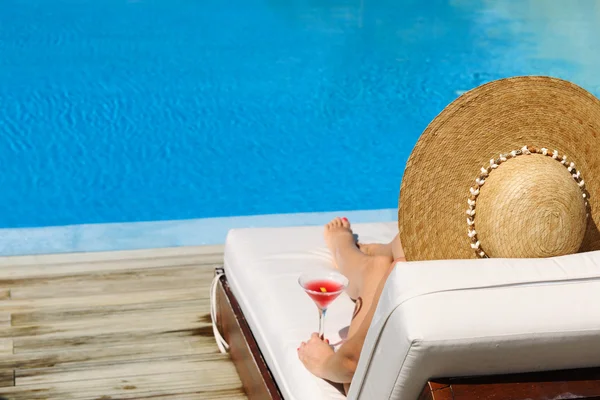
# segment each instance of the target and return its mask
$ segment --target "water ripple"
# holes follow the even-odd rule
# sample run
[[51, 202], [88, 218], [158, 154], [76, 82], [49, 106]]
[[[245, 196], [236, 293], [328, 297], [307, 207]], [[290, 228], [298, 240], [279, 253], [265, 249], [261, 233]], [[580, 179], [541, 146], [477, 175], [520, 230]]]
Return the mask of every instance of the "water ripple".
[[119, 0], [85, 1], [0, 0], [0, 80], [0, 185], [2, 189], [0, 227], [15, 227], [192, 218], [253, 214], [395, 207], [402, 171], [412, 145], [431, 119], [461, 92], [488, 81], [512, 74], [553, 73], [598, 92], [596, 53], [585, 50], [598, 47], [598, 16], [586, 1], [573, 1], [567, 6], [532, 0], [518, 2], [434, 1], [431, 5], [420, 2], [316, 0], [306, 4], [279, 0], [209, 1], [162, 0], [134, 2]]

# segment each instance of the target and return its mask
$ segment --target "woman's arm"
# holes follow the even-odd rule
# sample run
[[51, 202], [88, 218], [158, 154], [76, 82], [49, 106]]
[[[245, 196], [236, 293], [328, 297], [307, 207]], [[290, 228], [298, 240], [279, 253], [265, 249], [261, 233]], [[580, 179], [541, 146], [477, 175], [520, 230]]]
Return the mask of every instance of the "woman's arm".
[[302, 343], [298, 350], [299, 358], [310, 372], [319, 377], [337, 383], [350, 383], [357, 367], [359, 358], [373, 317], [381, 294], [388, 276], [394, 266], [387, 257], [372, 257], [372, 262], [366, 270], [362, 293], [356, 302], [355, 311], [348, 332], [348, 338], [342, 346], [335, 353], [326, 342], [320, 339], [317, 333], [313, 333], [308, 343]]
[[333, 351], [327, 342], [320, 339], [318, 333], [313, 333], [307, 343], [303, 342], [298, 350], [300, 359], [309, 371], [321, 378], [337, 383], [350, 383], [354, 375], [370, 323], [375, 307], [371, 307], [367, 313], [368, 318], [363, 319], [353, 334], [352, 323], [358, 322], [356, 320], [352, 321], [350, 329], [350, 336], [342, 345], [337, 352]]
[[354, 335], [339, 348], [337, 352], [333, 353], [326, 361], [323, 366], [322, 378], [337, 383], [350, 383], [355, 373], [364, 340], [359, 343], [357, 339], [357, 335]]

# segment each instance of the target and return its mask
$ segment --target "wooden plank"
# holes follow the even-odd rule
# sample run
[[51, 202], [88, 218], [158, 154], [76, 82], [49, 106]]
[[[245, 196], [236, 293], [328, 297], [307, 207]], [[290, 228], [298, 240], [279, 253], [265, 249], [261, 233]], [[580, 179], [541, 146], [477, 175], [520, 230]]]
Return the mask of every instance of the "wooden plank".
[[200, 371], [172, 371], [168, 373], [163, 373], [147, 375], [136, 375], [124, 377], [115, 377], [86, 380], [77, 380], [22, 386], [18, 385], [10, 388], [0, 388], [0, 395], [9, 396], [10, 399], [66, 399], [91, 400], [116, 398], [120, 399], [147, 398], [155, 396], [172, 396], [176, 400], [178, 394], [201, 393], [205, 399], [214, 398], [224, 391], [230, 392], [234, 390], [236, 394], [241, 394], [241, 384], [233, 366], [229, 360], [223, 359], [203, 363], [204, 369]]
[[429, 381], [425, 386], [418, 400], [452, 400], [452, 392], [449, 383], [441, 383], [434, 381]]
[[0, 312], [0, 327], [10, 327], [11, 325], [11, 314], [9, 313], [4, 312]]
[[[88, 283], [71, 286], [63, 292], [65, 297], [87, 297], [86, 289], [89, 295], [99, 295], [105, 293], [119, 293], [126, 294], [144, 291], [154, 291], [196, 288], [199, 293], [204, 293], [204, 297], [208, 298], [209, 285], [201, 278], [190, 274], [190, 278], [186, 280], [168, 278], [161, 281], [157, 279], [145, 281], [139, 286], [135, 286], [128, 282], [106, 282], [98, 284], [92, 283]], [[26, 288], [22, 290], [15, 288], [12, 292], [14, 300], [55, 298], [60, 295], [60, 287], [45, 286], [47, 287], [40, 287]], [[76, 301], [81, 303], [81, 300]]]
[[[218, 400], [222, 399], [227, 400], [243, 400], [247, 399], [246, 395], [241, 388], [236, 389], [215, 391], [210, 393], [210, 400]], [[195, 392], [197, 393], [179, 394], [175, 395], [153, 396], [151, 400], [206, 400], [207, 398], [205, 392]]]
[[431, 400], [454, 400], [454, 394], [451, 386], [447, 386], [443, 388], [432, 392], [431, 391], [432, 398], [431, 396]]
[[[150, 398], [153, 400], [205, 400], [209, 399], [214, 400], [247, 400], [242, 388], [214, 390], [207, 391], [196, 388], [191, 388], [189, 393], [181, 393], [158, 395], [150, 393], [142, 397], [132, 396], [134, 397], [122, 397], [122, 395], [116, 397], [105, 395], [93, 398], [93, 400], [113, 400], [130, 398], [135, 399], [145, 399]], [[79, 400], [83, 397], [72, 397], [69, 392], [64, 392], [58, 394], [54, 392], [50, 393], [45, 389], [35, 389], [39, 392], [12, 393], [10, 398], [0, 396], [0, 400]]]
[[[121, 323], [125, 326], [136, 326], [136, 323], [146, 327], [155, 326], [161, 322], [151, 319], [160, 317], [173, 318], [180, 317], [195, 320], [198, 315], [208, 307], [209, 299], [196, 300], [180, 302], [178, 307], [174, 309], [171, 307], [151, 307], [136, 314], [136, 320], [128, 319], [127, 312], [121, 313], [116, 312], [112, 313], [92, 312], [90, 316], [82, 315], [78, 318], [68, 318], [69, 314], [65, 314], [65, 318], [54, 321], [50, 313], [48, 313], [50, 321], [42, 321], [40, 325], [30, 324], [15, 325], [11, 328], [0, 328], [0, 337], [10, 337], [5, 335], [10, 333], [11, 329], [16, 336], [24, 336], [18, 332], [21, 328], [26, 331], [31, 329], [39, 331], [35, 334], [41, 334], [45, 330], [51, 333], [59, 330], [63, 332], [68, 329], [91, 328], [96, 326], [103, 327], [102, 319], [105, 318], [107, 323]], [[118, 309], [118, 306], [108, 307], [108, 309]], [[136, 305], [132, 305], [127, 307], [136, 308]], [[22, 319], [28, 320], [27, 316]], [[34, 319], [36, 314], [32, 314]], [[73, 314], [77, 314], [76, 310]]]
[[118, 271], [131, 271], [143, 269], [161, 268], [190, 265], [203, 266], [208, 270], [212, 268], [216, 265], [222, 263], [222, 255], [214, 255], [199, 257], [195, 256], [175, 257], [163, 257], [147, 259], [136, 259], [118, 262], [102, 262], [75, 264], [37, 265], [24, 267], [22, 266], [7, 266], [0, 268], [0, 284], [6, 280], [12, 280], [25, 279], [34, 277], [39, 278], [43, 278], [55, 276], [102, 272], [104, 273]]
[[187, 355], [193, 355], [214, 354], [218, 352], [213, 338], [207, 337], [194, 337], [175, 339], [171, 338], [163, 339], [156, 337], [151, 343], [140, 343], [136, 341], [132, 343], [125, 343], [117, 340], [113, 346], [82, 346], [59, 348], [50, 347], [42, 352], [12, 353], [12, 342], [10, 351], [0, 358], [0, 369], [7, 369], [14, 368], [23, 370], [33, 368], [57, 368], [86, 365], [93, 365], [111, 363], [115, 364], [160, 358], [175, 357]]
[[[3, 356], [0, 360], [4, 359], [4, 355], [11, 354], [13, 354], [13, 340], [11, 339], [0, 339], [0, 355], [2, 355]], [[4, 367], [0, 367], [1, 370]]]
[[72, 365], [65, 367], [19, 369], [15, 371], [15, 384], [19, 386], [99, 379], [118, 377], [125, 378], [132, 376], [162, 374], [167, 374], [174, 371], [201, 372], [206, 370], [208, 362], [228, 360], [228, 355], [216, 352], [211, 353], [177, 356], [169, 356], [161, 358], [147, 359], [116, 363], [110, 362], [98, 362]]
[[[47, 286], [65, 288], [74, 284], [81, 285], [95, 285], [101, 283], [107, 283], [130, 282], [136, 279], [138, 284], [144, 284], [148, 281], [152, 281], [158, 279], [181, 279], [186, 277], [200, 279], [205, 279], [212, 274], [212, 268], [199, 265], [197, 260], [188, 260], [185, 264], [177, 265], [172, 265], [150, 268], [141, 268], [130, 270], [83, 272], [68, 274], [52, 275], [44, 277], [39, 276], [14, 279], [3, 279], [0, 282], [4, 287], [21, 289], [33, 287], [41, 288]], [[11, 298], [16, 300], [15, 289], [12, 289]], [[138, 285], [131, 285], [134, 288]]]
[[[493, 396], [507, 400], [530, 399], [535, 400], [556, 399], [573, 398], [574, 395], [579, 399], [592, 398], [600, 396], [600, 381], [557, 381], [555, 382], [527, 382], [507, 384], [468, 385], [460, 384], [451, 386], [451, 390], [453, 397], [442, 397], [441, 400], [451, 399], [456, 400], [464, 400], [487, 399]], [[438, 400], [438, 396], [434, 396], [434, 400]]]
[[426, 384], [419, 396], [418, 399], [419, 400], [433, 400], [433, 396], [431, 391], [427, 384]]
[[[153, 393], [146, 394], [142, 397], [135, 395], [132, 397], [123, 397], [121, 394], [116, 397], [105, 395], [90, 398], [93, 400], [118, 400], [132, 398], [130, 399], [175, 400], [243, 400], [247, 399], [242, 388], [214, 390], [207, 391], [191, 387], [187, 393], [178, 392], [174, 394], [157, 395]], [[74, 398], [70, 391], [65, 391], [58, 393], [49, 389], [35, 389], [35, 391], [10, 393], [10, 397], [2, 397], [2, 390], [0, 387], [0, 400], [81, 400], [85, 394], [76, 394]]]
[[6, 283], [6, 288], [13, 286], [23, 287], [47, 285], [66, 284], [74, 282], [85, 283], [126, 280], [145, 278], [149, 279], [158, 277], [167, 278], [176, 278], [192, 271], [206, 275], [212, 273], [212, 269], [208, 266], [200, 264], [197, 259], [186, 259], [184, 263], [178, 263], [168, 264], [163, 261], [160, 266], [149, 267], [145, 268], [137, 268], [130, 270], [116, 270], [84, 271], [75, 272], [70, 274], [57, 274], [45, 276], [36, 276], [20, 278], [16, 278], [2, 279], [1, 283]]
[[11, 298], [11, 294], [9, 289], [0, 289], [0, 300], [8, 300]]
[[164, 326], [141, 329], [132, 328], [114, 332], [108, 331], [84, 331], [74, 332], [48, 338], [31, 337], [13, 339], [14, 349], [15, 354], [38, 352], [57, 351], [68, 351], [76, 347], [92, 348], [133, 344], [145, 344], [160, 341], [171, 341], [179, 339], [189, 339], [195, 337], [205, 337], [212, 338], [212, 329], [211, 325], [182, 323], [182, 324]]
[[90, 294], [82, 301], [81, 296], [65, 297], [58, 297], [0, 301], [0, 309], [10, 312], [55, 312], [59, 310], [72, 310], [83, 309], [82, 304], [91, 309], [95, 307], [128, 306], [126, 305], [146, 304], [150, 305], [155, 303], [172, 302], [180, 302], [188, 300], [208, 299], [209, 292], [208, 291], [209, 283], [203, 281], [199, 287], [164, 289], [153, 291], [131, 291], [125, 296], [121, 293], [114, 293]]
[[6, 369], [4, 370], [0, 370], [0, 389], [6, 387], [11, 387], [15, 386], [15, 383], [14, 370], [10, 369]]
[[419, 400], [481, 400], [493, 398], [512, 400], [528, 399], [536, 400], [578, 398], [579, 399], [600, 399], [600, 368], [589, 368], [569, 370], [475, 377], [436, 379], [428, 382]]
[[209, 298], [204, 298], [174, 302], [164, 302], [142, 303], [126, 305], [100, 306], [80, 308], [51, 310], [51, 311], [14, 312], [12, 315], [12, 327], [22, 326], [70, 322], [116, 316], [125, 316], [129, 315], [133, 318], [137, 318], [141, 313], [150, 312], [157, 312], [170, 310], [177, 312], [182, 309], [191, 310], [189, 315], [195, 315], [202, 309], [208, 309], [209, 305]]
[[142, 313], [133, 318], [127, 315], [112, 315], [101, 318], [88, 319], [84, 318], [33, 325], [6, 327], [0, 327], [0, 338], [13, 338], [17, 348], [17, 342], [25, 338], [31, 337], [49, 340], [68, 337], [97, 335], [109, 333], [144, 331], [171, 332], [175, 330], [191, 330], [205, 328], [208, 324], [197, 321], [200, 316], [199, 307], [182, 307], [171, 310], [167, 309], [149, 310]]
[[139, 259], [148, 259], [191, 256], [198, 257], [203, 257], [215, 255], [220, 255], [222, 260], [224, 245], [215, 245], [213, 246], [190, 246], [131, 250], [104, 252], [92, 252], [68, 253], [41, 255], [31, 255], [0, 257], [0, 267], [27, 266], [38, 266], [43, 265], [47, 266], [71, 264], [78, 264], [94, 262], [115, 262], [119, 263], [125, 261]]

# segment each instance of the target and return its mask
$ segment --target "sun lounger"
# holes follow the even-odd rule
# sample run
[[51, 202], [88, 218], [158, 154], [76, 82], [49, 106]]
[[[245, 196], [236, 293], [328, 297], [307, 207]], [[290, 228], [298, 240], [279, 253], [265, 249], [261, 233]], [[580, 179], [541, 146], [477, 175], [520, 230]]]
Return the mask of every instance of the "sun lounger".
[[[399, 263], [388, 280], [366, 340], [348, 399], [419, 399], [548, 398], [582, 398], [600, 395], [600, 364], [600, 251], [550, 259], [505, 259], [463, 260]], [[319, 399], [344, 399], [339, 388], [310, 374], [298, 360], [296, 348], [318, 328], [318, 314], [315, 306], [296, 281], [300, 273], [312, 269], [333, 268], [330, 255], [324, 244], [321, 227], [296, 227], [292, 228], [232, 230], [228, 236], [225, 251], [224, 275], [215, 280], [215, 316], [250, 398]], [[355, 305], [344, 293], [328, 310], [325, 332], [331, 343], [338, 345], [345, 335]], [[397, 230], [396, 223], [354, 224], [353, 229], [363, 243], [391, 241]]]

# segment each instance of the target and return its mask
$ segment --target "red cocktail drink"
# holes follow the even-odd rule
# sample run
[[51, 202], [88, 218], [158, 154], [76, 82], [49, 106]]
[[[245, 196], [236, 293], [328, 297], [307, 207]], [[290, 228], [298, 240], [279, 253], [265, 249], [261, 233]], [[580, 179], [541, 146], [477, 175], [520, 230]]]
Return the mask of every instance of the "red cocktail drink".
[[344, 289], [343, 285], [333, 280], [316, 280], [305, 283], [304, 289], [313, 300], [318, 307], [323, 308], [327, 308], [332, 301], [335, 300]]
[[319, 311], [319, 336], [323, 339], [324, 331], [324, 321], [327, 308], [347, 287], [348, 281], [343, 275], [335, 271], [325, 271], [303, 274], [299, 279], [299, 283], [311, 299], [313, 300]]

